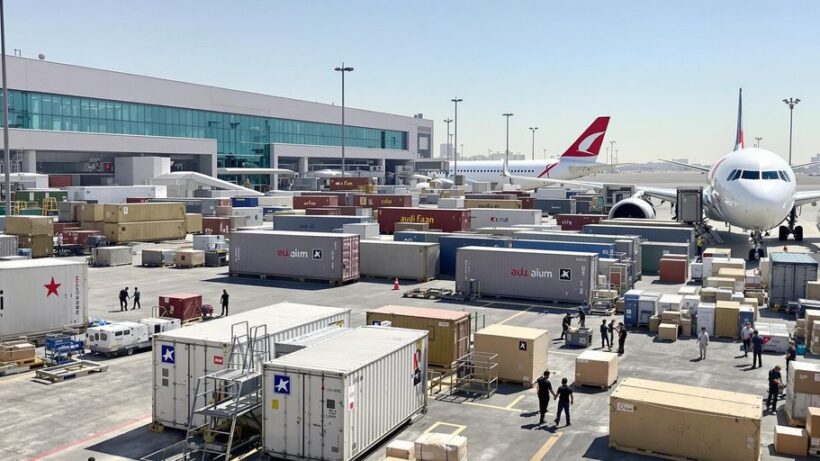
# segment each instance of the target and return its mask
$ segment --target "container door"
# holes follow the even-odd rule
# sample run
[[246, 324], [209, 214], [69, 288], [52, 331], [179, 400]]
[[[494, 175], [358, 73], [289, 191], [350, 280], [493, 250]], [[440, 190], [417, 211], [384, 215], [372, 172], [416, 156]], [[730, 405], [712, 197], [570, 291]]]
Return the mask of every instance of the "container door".
[[[344, 381], [335, 376], [315, 375], [305, 375], [303, 385], [303, 400], [305, 416], [305, 433], [303, 457], [307, 459], [338, 460], [345, 459], [345, 445], [343, 425], [345, 411], [356, 411], [357, 402], [355, 396], [346, 401], [345, 396], [348, 390], [344, 389]], [[354, 441], [353, 434], [348, 435]]]
[[816, 280], [814, 279], [808, 279], [810, 266], [805, 264], [794, 265], [795, 271], [794, 276], [792, 280], [793, 286], [791, 295], [787, 301], [797, 301], [798, 299], [805, 298], [805, 288], [807, 280]]
[[265, 413], [270, 416], [265, 419], [265, 450], [274, 454], [290, 457], [303, 457], [305, 453], [305, 443], [306, 429], [310, 427], [305, 422], [304, 399], [305, 375], [297, 372], [285, 372], [278, 370], [266, 370], [265, 395], [269, 396]]

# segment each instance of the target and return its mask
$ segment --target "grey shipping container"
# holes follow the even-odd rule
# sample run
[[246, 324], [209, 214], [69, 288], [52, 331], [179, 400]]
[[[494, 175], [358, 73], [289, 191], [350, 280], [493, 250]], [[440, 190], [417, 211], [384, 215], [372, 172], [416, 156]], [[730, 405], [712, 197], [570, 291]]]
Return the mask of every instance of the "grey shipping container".
[[440, 248], [438, 243], [403, 242], [372, 240], [363, 240], [359, 242], [360, 254], [360, 276], [395, 278], [410, 280], [415, 280], [420, 282], [435, 279], [438, 273]]
[[170, 266], [174, 265], [176, 250], [170, 249], [143, 249], [141, 252], [141, 264], [144, 266], [160, 267], [161, 266]]
[[81, 201], [64, 201], [58, 203], [58, 222], [73, 222], [80, 221], [79, 217], [77, 214], [77, 206], [86, 203]]
[[594, 224], [584, 225], [582, 233], [617, 235], [625, 234], [632, 235], [638, 235], [645, 240], [660, 242], [668, 242], [687, 243], [689, 246], [689, 256], [695, 256], [695, 231], [691, 228], [681, 227], [649, 226], [613, 225]]
[[382, 327], [361, 327], [350, 332], [265, 363], [263, 377], [264, 389], [262, 450], [272, 458], [303, 461], [349, 461], [363, 458], [375, 445], [426, 408], [427, 331]]
[[340, 283], [359, 279], [359, 236], [354, 234], [307, 232], [257, 231], [244, 231], [231, 234], [230, 242], [230, 255], [229, 270], [232, 275], [244, 274], [249, 275], [325, 280]]
[[769, 296], [769, 305], [784, 307], [790, 302], [796, 302], [802, 298], [806, 298], [806, 281], [817, 281], [818, 263], [811, 255], [795, 253], [770, 253], [771, 271], [771, 278]]
[[328, 232], [332, 232], [336, 229], [342, 228], [344, 224], [359, 223], [368, 223], [372, 222], [372, 218], [367, 216], [350, 216], [316, 215], [277, 215], [275, 214], [273, 218], [273, 228], [278, 231]]
[[108, 247], [100, 247], [92, 249], [92, 254], [95, 266], [111, 266], [132, 265], [132, 255], [131, 248], [127, 246], [110, 246]]
[[439, 243], [439, 239], [444, 236], [454, 235], [451, 233], [436, 231], [396, 231], [393, 236], [395, 241], [411, 241], [416, 242]]
[[648, 242], [641, 242], [642, 273], [649, 275], [658, 275], [660, 260], [665, 254], [671, 254], [688, 255], [689, 249], [689, 244], [684, 243], [664, 242]]
[[481, 295], [573, 303], [585, 303], [589, 301], [590, 291], [596, 288], [598, 253], [567, 252], [538, 250], [478, 247], [464, 247], [457, 250], [456, 273], [456, 292], [467, 293], [472, 280], [478, 280]]
[[577, 214], [576, 203], [575, 199], [542, 199], [536, 198], [533, 202], [533, 209], [540, 209], [545, 214], [553, 215], [560, 214]]
[[0, 257], [10, 256], [14, 256], [18, 254], [18, 240], [17, 236], [11, 235], [0, 235]]

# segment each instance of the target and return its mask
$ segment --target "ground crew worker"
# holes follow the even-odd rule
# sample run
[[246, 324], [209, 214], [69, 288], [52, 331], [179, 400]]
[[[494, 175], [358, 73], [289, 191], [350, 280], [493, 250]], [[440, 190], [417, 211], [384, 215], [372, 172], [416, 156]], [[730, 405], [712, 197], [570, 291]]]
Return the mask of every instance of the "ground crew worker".
[[783, 386], [781, 374], [780, 372], [781, 368], [778, 364], [773, 369], [769, 371], [768, 377], [769, 385], [768, 394], [766, 402], [766, 411], [776, 411], [777, 398], [780, 392], [780, 388]]
[[227, 316], [228, 314], [229, 302], [229, 295], [225, 289], [223, 289], [223, 292], [220, 299], [221, 303], [221, 316]]
[[624, 354], [624, 350], [625, 342], [627, 335], [626, 329], [623, 322], [619, 322], [618, 327], [619, 337], [618, 354], [619, 356]]
[[787, 352], [785, 358], [786, 358], [786, 362], [787, 380], [788, 378], [788, 374], [789, 370], [790, 362], [796, 360], [796, 348], [794, 340], [789, 340], [789, 344]]
[[600, 327], [600, 331], [602, 340], [602, 350], [605, 345], [611, 350], [613, 344], [609, 340], [609, 330], [606, 323], [606, 321], [604, 318]]
[[549, 380], [550, 372], [548, 371], [544, 371], [543, 375], [537, 379], [537, 392], [539, 403], [539, 409], [540, 419], [539, 424], [544, 424], [544, 418], [547, 411], [548, 404], [550, 399], [551, 394], [553, 398], [557, 398], [557, 394], [553, 390], [551, 383]]
[[609, 337], [610, 351], [614, 342], [615, 320], [616, 319], [612, 319], [608, 325]]
[[705, 327], [702, 327], [697, 339], [697, 342], [699, 346], [700, 354], [700, 359], [705, 361], [706, 357], [707, 348], [709, 344], [709, 336], [707, 331]]
[[555, 423], [556, 427], [560, 423], [560, 419], [562, 411], [566, 414], [566, 426], [571, 426], [570, 415], [570, 406], [574, 404], [574, 398], [572, 389], [567, 384], [567, 378], [562, 378], [562, 385], [557, 389], [558, 407]]
[[129, 297], [128, 292], [128, 287], [125, 287], [124, 289], [119, 292], [120, 310], [121, 311], [127, 311], [127, 301]]
[[132, 298], [133, 298], [133, 302], [132, 309], [133, 311], [136, 307], [137, 308], [141, 309], [140, 299], [141, 293], [139, 292], [138, 287], [135, 287]]
[[702, 235], [698, 235], [696, 239], [697, 251], [697, 255], [698, 257], [702, 256], [703, 250], [703, 239]]
[[578, 313], [579, 323], [581, 328], [585, 328], [585, 313], [582, 307], [578, 306]]
[[741, 330], [740, 335], [743, 343], [744, 353], [744, 357], [748, 357], [748, 350], [750, 349], [752, 336], [754, 331], [749, 322], [745, 322], [744, 326]]
[[55, 238], [56, 253], [58, 256], [62, 255], [63, 237], [62, 233], [58, 233]]
[[568, 330], [571, 325], [571, 315], [568, 313], [566, 313], [562, 321], [562, 333], [560, 339], [564, 339], [568, 331]]
[[759, 334], [757, 330], [753, 330], [753, 335], [751, 340], [753, 349], [753, 360], [752, 369], [756, 368], [756, 365], [762, 368], [762, 347], [764, 343], [763, 338]]

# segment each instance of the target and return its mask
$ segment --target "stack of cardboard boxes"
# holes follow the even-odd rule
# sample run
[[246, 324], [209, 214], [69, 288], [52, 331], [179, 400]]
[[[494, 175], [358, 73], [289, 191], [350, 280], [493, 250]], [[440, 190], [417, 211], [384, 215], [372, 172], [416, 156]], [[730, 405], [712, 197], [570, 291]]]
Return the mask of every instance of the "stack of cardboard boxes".
[[527, 387], [531, 387], [535, 380], [548, 369], [548, 349], [550, 341], [548, 330], [498, 324], [494, 324], [474, 333], [474, 352], [497, 354], [498, 372], [498, 380], [519, 383]]
[[421, 434], [414, 442], [395, 439], [386, 446], [386, 457], [384, 461], [408, 460], [413, 461], [467, 461], [467, 438], [458, 435], [430, 432]]
[[806, 423], [809, 407], [820, 407], [820, 365], [803, 361], [793, 361], [790, 365], [786, 390], [785, 413], [789, 421], [790, 425], [802, 425]]
[[6, 218], [6, 234], [18, 236], [18, 248], [27, 248], [31, 250], [31, 254], [32, 258], [49, 257], [53, 255], [53, 248], [54, 226], [52, 217], [11, 215]]
[[604, 388], [608, 388], [618, 380], [618, 356], [614, 353], [590, 350], [582, 352], [576, 359], [575, 364], [575, 385], [598, 386]]

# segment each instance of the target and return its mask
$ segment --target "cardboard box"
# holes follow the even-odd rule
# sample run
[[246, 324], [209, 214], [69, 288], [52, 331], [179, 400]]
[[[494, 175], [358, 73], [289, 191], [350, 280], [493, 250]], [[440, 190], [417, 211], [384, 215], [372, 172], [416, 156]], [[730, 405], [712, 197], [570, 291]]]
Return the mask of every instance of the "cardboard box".
[[728, 288], [718, 288], [715, 294], [716, 301], [732, 301], [732, 297], [733, 293], [732, 289]]
[[793, 361], [790, 366], [788, 387], [796, 393], [820, 394], [820, 365], [813, 363], [802, 361]]
[[386, 455], [388, 458], [392, 457], [396, 459], [409, 460], [415, 460], [415, 446], [414, 442], [405, 440], [396, 439], [387, 444], [386, 449]]
[[738, 327], [740, 306], [739, 302], [731, 301], [717, 301], [715, 312], [715, 337], [722, 337], [737, 338], [739, 333]]
[[660, 324], [660, 316], [656, 315], [654, 315], [650, 317], [649, 322], [649, 331], [652, 332], [658, 332], [658, 328]]
[[745, 282], [746, 276], [746, 271], [742, 269], [738, 268], [734, 268], [724, 267], [719, 270], [718, 275], [721, 278], [730, 278], [738, 282]]
[[813, 335], [813, 325], [815, 320], [820, 320], [820, 310], [812, 309], [807, 309], [804, 316], [805, 320], [806, 335], [805, 336], [807, 339], [807, 347], [811, 348], [811, 339]]
[[633, 378], [625, 378], [610, 396], [609, 446], [616, 449], [641, 450], [663, 454], [667, 456], [705, 460], [738, 461], [758, 460], [760, 456], [762, 400], [760, 396]]
[[496, 324], [482, 329], [474, 334], [474, 352], [481, 352], [498, 354], [498, 378], [502, 380], [514, 381], [529, 386], [548, 369], [548, 349], [550, 341], [548, 330]]
[[598, 351], [590, 350], [586, 350], [577, 357], [575, 361], [575, 384], [609, 387], [618, 379], [618, 357], [616, 353]]
[[661, 314], [661, 323], [674, 323], [675, 325], [679, 325], [681, 321], [682, 315], [681, 317], [681, 312], [677, 311], [666, 311]]
[[431, 432], [422, 434], [415, 442], [416, 459], [419, 461], [461, 461], [465, 459], [467, 455], [467, 439], [463, 436]]
[[716, 288], [726, 288], [733, 289], [735, 284], [735, 280], [731, 278], [725, 277], [716, 277], [708, 277], [704, 283], [705, 287]]
[[187, 268], [203, 266], [205, 263], [205, 252], [201, 250], [185, 249], [176, 250], [175, 259], [175, 267], [189, 267]]
[[692, 336], [692, 318], [690, 317], [688, 318], [681, 318], [681, 324], [680, 322], [681, 332], [681, 336], [688, 337]]
[[29, 360], [35, 358], [35, 346], [32, 344], [25, 341], [8, 341], [10, 342], [0, 343], [0, 362], [5, 362]]
[[665, 341], [671, 341], [673, 342], [677, 340], [678, 329], [678, 325], [670, 323], [660, 323], [658, 331], [658, 339]]
[[798, 456], [807, 456], [808, 452], [809, 437], [806, 430], [802, 428], [776, 425], [774, 429], [774, 442], [775, 452], [779, 454]]
[[806, 296], [805, 294], [806, 299], [815, 300], [820, 300], [820, 281], [807, 281], [806, 284]]
[[806, 430], [810, 441], [809, 446], [815, 450], [820, 449], [820, 407], [808, 407], [806, 419]]

